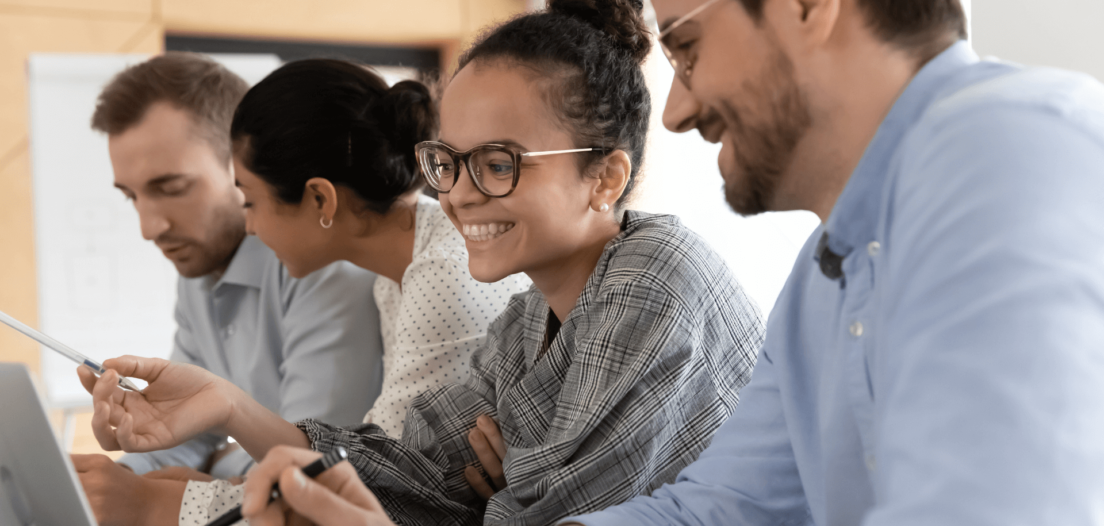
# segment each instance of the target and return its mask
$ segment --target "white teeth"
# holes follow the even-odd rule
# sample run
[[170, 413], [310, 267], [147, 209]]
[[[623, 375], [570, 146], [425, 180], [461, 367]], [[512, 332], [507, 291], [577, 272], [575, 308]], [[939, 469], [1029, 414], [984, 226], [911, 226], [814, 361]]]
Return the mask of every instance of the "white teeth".
[[468, 239], [472, 241], [486, 241], [497, 237], [512, 229], [515, 224], [509, 223], [488, 223], [490, 224], [475, 225], [463, 224], [461, 230], [462, 234]]

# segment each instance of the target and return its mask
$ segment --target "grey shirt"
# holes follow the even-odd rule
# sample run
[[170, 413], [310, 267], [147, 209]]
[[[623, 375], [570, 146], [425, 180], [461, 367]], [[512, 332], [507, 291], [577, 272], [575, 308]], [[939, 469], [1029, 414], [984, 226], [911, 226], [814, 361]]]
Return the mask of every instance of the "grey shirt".
[[[292, 422], [312, 417], [337, 425], [359, 423], [380, 393], [382, 345], [378, 311], [372, 294], [376, 275], [346, 262], [338, 262], [300, 279], [291, 278], [274, 253], [253, 236], [246, 236], [224, 274], [217, 281], [211, 276], [179, 280], [176, 319], [178, 327], [171, 359], [200, 366], [238, 385], [264, 406]], [[205, 434], [175, 448], [156, 452], [124, 455], [119, 461], [142, 473], [173, 465], [200, 469], [224, 438]], [[242, 449], [223, 458], [210, 472], [217, 477], [241, 476], [253, 463]]]

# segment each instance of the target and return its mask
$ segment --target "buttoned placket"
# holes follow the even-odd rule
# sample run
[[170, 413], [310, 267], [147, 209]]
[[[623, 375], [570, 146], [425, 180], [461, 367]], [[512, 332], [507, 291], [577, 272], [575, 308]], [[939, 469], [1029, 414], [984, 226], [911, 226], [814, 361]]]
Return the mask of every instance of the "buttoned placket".
[[841, 319], [846, 325], [846, 362], [848, 399], [853, 412], [863, 448], [863, 461], [867, 469], [872, 472], [876, 470], [877, 460], [874, 452], [876, 444], [874, 433], [874, 395], [872, 391], [870, 364], [868, 360], [870, 348], [873, 344], [873, 332], [879, 329], [874, 325], [873, 310], [877, 308], [873, 303], [873, 292], [876, 261], [881, 253], [881, 243], [871, 240], [862, 248], [852, 251], [844, 261], [844, 273], [847, 279], [844, 291], [844, 315]]

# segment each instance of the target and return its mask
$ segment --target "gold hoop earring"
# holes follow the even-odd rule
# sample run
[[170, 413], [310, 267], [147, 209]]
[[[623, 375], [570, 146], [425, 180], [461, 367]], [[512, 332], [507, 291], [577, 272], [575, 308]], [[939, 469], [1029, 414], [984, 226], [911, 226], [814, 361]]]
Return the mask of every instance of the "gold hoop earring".
[[333, 220], [331, 219], [328, 224], [324, 216], [320, 218], [320, 224], [322, 228], [327, 229], [331, 228], [333, 224]]

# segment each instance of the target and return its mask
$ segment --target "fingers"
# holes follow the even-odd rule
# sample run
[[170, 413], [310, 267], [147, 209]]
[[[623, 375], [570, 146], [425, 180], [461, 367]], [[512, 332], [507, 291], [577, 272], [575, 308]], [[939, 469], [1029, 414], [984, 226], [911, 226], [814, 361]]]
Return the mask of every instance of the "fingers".
[[488, 500], [493, 496], [495, 492], [484, 478], [482, 474], [473, 466], [467, 466], [464, 471], [465, 478], [474, 491], [484, 500]]
[[80, 365], [77, 369], [77, 373], [82, 385], [89, 394], [93, 394], [94, 388], [98, 379], [91, 368], [86, 365]]
[[479, 428], [474, 428], [469, 434], [469, 441], [479, 460], [485, 471], [497, 488], [501, 489], [506, 487], [506, 482], [504, 476], [501, 460], [497, 453]]
[[330, 469], [335, 472], [330, 479], [337, 481], [340, 495], [325, 484], [308, 479], [298, 467], [288, 467], [280, 476], [280, 486], [284, 501], [298, 514], [320, 526], [337, 526], [347, 524], [386, 524], [390, 522], [375, 498], [360, 480], [352, 466], [343, 463]]
[[243, 515], [249, 522], [250, 526], [287, 526], [287, 513], [284, 504], [280, 501], [275, 501], [266, 505], [262, 512], [254, 516]]
[[155, 380], [159, 375], [171, 362], [157, 358], [151, 358], [132, 356], [127, 355], [120, 357], [106, 360], [103, 364], [104, 368], [116, 371], [123, 376], [138, 378], [151, 382]]
[[274, 483], [279, 483], [283, 496], [283, 502], [297, 515], [321, 526], [351, 524], [391, 524], [378, 501], [360, 480], [354, 468], [349, 463], [342, 463], [321, 474], [315, 482], [302, 475], [301, 468], [321, 457], [319, 453], [303, 449], [281, 446], [271, 450], [261, 462], [254, 467], [246, 481], [242, 509], [244, 516], [255, 526], [295, 525], [298, 518], [286, 522], [279, 502], [268, 504], [269, 494]]
[[104, 455], [92, 454], [71, 454], [70, 458], [73, 464], [75, 470], [79, 473], [83, 473], [99, 469], [114, 463], [110, 458]]
[[267, 506], [269, 496], [272, 486], [278, 482], [281, 475], [286, 468], [291, 467], [301, 468], [321, 457], [321, 454], [309, 450], [284, 446], [279, 446], [270, 450], [261, 462], [254, 466], [246, 480], [243, 493], [242, 512], [247, 517], [260, 516]]
[[116, 438], [114, 430], [110, 424], [111, 410], [111, 404], [107, 402], [95, 402], [93, 415], [91, 425], [95, 438], [102, 448], [107, 451], [116, 451], [122, 449]]
[[118, 387], [118, 375], [114, 370], [109, 370], [99, 378], [93, 387], [92, 393], [94, 404], [105, 403], [111, 404], [112, 408], [120, 403], [123, 395], [122, 389]]
[[342, 462], [315, 478], [316, 482], [329, 489], [359, 508], [371, 511], [384, 511], [382, 506], [374, 495], [365, 485], [352, 465], [346, 462]]
[[499, 459], [504, 459], [506, 452], [506, 448], [504, 440], [496, 423], [490, 416], [482, 415], [476, 420], [476, 426], [483, 434], [493, 448]]

